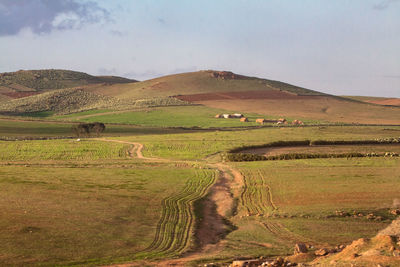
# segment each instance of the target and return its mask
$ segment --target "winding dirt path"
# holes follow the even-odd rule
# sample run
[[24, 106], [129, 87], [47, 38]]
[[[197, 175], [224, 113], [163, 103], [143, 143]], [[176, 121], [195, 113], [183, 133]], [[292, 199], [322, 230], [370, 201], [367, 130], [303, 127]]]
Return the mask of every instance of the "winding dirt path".
[[[228, 226], [225, 222], [227, 217], [231, 216], [235, 209], [234, 197], [240, 194], [240, 190], [243, 185], [243, 177], [239, 171], [224, 163], [217, 163], [213, 164], [207, 164], [207, 166], [218, 171], [219, 175], [215, 183], [209, 190], [208, 194], [203, 201], [203, 208], [202, 213], [203, 217], [196, 230], [195, 237], [199, 246], [196, 250], [185, 253], [179, 258], [175, 259], [168, 259], [157, 262], [151, 262], [151, 265], [158, 266], [181, 266], [191, 261], [205, 257], [203, 256], [217, 255], [223, 247], [223, 238], [228, 232]], [[179, 161], [168, 159], [153, 157], [145, 157], [142, 152], [144, 145], [140, 143], [127, 141], [99, 138], [94, 138], [93, 140], [126, 144], [133, 145], [128, 151], [129, 157], [143, 159], [152, 162], [157, 162], [192, 163], [192, 161]], [[132, 266], [141, 266], [141, 263], [126, 263], [126, 264], [111, 265], [114, 266], [125, 267]]]
[[128, 151], [129, 155], [129, 157], [133, 158], [135, 157], [141, 159], [156, 161], [168, 161], [170, 160], [152, 157], [144, 157], [142, 153], [144, 146], [143, 144], [137, 142], [133, 142], [118, 140], [114, 140], [102, 138], [93, 138], [92, 140], [102, 141], [109, 142], [119, 143], [133, 145]]

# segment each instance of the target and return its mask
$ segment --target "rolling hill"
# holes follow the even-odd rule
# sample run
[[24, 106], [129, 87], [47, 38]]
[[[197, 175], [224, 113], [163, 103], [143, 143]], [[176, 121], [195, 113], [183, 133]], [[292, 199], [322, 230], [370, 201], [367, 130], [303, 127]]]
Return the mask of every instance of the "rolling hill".
[[326, 94], [296, 86], [281, 82], [253, 77], [249, 77], [232, 73], [227, 71], [218, 71], [209, 70], [202, 71], [170, 75], [136, 83], [116, 84], [108, 86], [94, 87], [87, 88], [87, 90], [97, 93], [117, 97], [123, 99], [140, 99], [144, 96], [151, 97], [166, 97], [184, 95], [212, 93], [239, 92], [256, 91], [282, 91], [292, 95], [326, 95]]
[[[188, 105], [201, 105], [212, 110], [223, 110], [256, 114], [268, 117], [281, 117], [311, 121], [335, 123], [388, 124], [400, 124], [400, 107], [377, 105], [343, 97], [335, 96], [277, 81], [239, 75], [228, 71], [218, 71], [208, 70], [170, 75], [140, 82], [114, 77], [95, 77], [83, 73], [71, 72], [65, 72], [63, 77], [52, 80], [56, 86], [71, 86], [80, 83], [79, 87], [70, 90], [79, 90], [68, 94], [70, 98], [65, 98], [65, 94], [62, 89], [37, 96], [29, 96], [19, 99], [4, 102], [0, 107], [0, 111], [4, 113], [16, 113], [50, 111], [63, 114], [95, 109], [111, 109], [110, 114], [116, 110], [131, 110], [134, 117], [136, 108]], [[30, 93], [26, 88], [31, 88], [35, 86], [34, 93], [49, 90], [40, 82], [33, 84], [19, 82], [19, 92]], [[61, 98], [67, 99], [60, 106], [59, 101], [52, 101]], [[67, 80], [68, 75], [74, 75], [75, 79]], [[7, 88], [16, 87], [10, 81]], [[81, 94], [86, 94], [81, 99]], [[57, 75], [62, 75], [56, 71]], [[128, 116], [123, 114], [119, 116]]]
[[110, 76], [94, 76], [81, 72], [66, 70], [56, 70], [50, 69], [48, 70], [21, 70], [16, 72], [0, 73], [0, 101], [3, 100], [15, 98], [19, 98], [37, 94], [51, 90], [61, 89], [87, 85], [92, 84], [103, 84], [126, 83], [131, 83], [136, 81], [120, 77]]

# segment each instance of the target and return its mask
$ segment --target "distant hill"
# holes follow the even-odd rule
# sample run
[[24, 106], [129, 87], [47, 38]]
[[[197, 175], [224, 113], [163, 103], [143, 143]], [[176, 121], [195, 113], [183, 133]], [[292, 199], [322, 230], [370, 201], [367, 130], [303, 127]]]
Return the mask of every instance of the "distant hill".
[[[126, 110], [138, 108], [185, 105], [203, 105], [211, 108], [264, 115], [279, 118], [288, 118], [329, 122], [379, 124], [400, 124], [400, 106], [381, 106], [360, 101], [360, 99], [335, 96], [278, 81], [240, 75], [227, 71], [218, 71], [210, 70], [170, 75], [140, 82], [118, 77], [98, 77], [79, 72], [54, 70], [25, 71], [2, 75], [0, 79], [3, 85], [0, 89], [0, 113], [5, 114], [16, 114], [47, 111], [64, 114], [93, 109]], [[19, 99], [10, 100], [12, 95], [3, 92], [7, 90], [19, 95]]]
[[0, 101], [6, 97], [11, 98], [18, 98], [38, 94], [47, 91], [68, 88], [93, 84], [103, 84], [128, 83], [137, 82], [134, 80], [112, 76], [94, 76], [81, 72], [66, 70], [56, 70], [50, 69], [48, 70], [21, 70], [16, 72], [0, 73]]
[[326, 95], [326, 94], [285, 83], [277, 81], [239, 75], [228, 71], [218, 71], [209, 70], [178, 74], [170, 75], [135, 83], [119, 84], [101, 87], [92, 88], [88, 88], [90, 91], [110, 96], [114, 96], [123, 99], [140, 99], [145, 95], [148, 97], [164, 97], [182, 95], [187, 95], [205, 93], [245, 92], [250, 91], [282, 91], [296, 95]]

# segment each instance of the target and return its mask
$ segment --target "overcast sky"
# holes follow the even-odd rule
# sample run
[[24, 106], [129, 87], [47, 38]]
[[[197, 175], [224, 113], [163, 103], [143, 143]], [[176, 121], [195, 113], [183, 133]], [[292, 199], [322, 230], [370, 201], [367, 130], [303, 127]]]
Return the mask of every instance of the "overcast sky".
[[117, 75], [143, 80], [168, 74], [208, 69], [227, 70], [242, 74], [283, 81], [311, 89], [339, 95], [367, 95], [400, 97], [400, 0], [184, 0], [0, 0], [0, 73], [24, 69], [43, 69], [52, 68], [77, 70], [96, 75]]

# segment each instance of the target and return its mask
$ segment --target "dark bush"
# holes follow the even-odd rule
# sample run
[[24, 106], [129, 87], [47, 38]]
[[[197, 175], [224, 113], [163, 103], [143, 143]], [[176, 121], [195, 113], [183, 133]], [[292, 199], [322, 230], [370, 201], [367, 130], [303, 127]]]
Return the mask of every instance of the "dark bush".
[[96, 122], [94, 123], [81, 123], [77, 125], [72, 126], [72, 130], [78, 137], [83, 136], [90, 136], [91, 133], [95, 133], [98, 137], [100, 134], [100, 133], [104, 132], [105, 128], [106, 128], [104, 123]]
[[268, 159], [264, 156], [255, 154], [237, 153], [231, 153], [227, 154], [227, 159], [230, 161], [238, 162], [245, 161], [259, 161], [266, 160]]
[[227, 152], [229, 153], [236, 153], [244, 150], [261, 148], [272, 147], [294, 146], [306, 146], [310, 145], [311, 140], [301, 140], [299, 141], [280, 141], [272, 142], [267, 144], [257, 145], [244, 146], [232, 149]]

